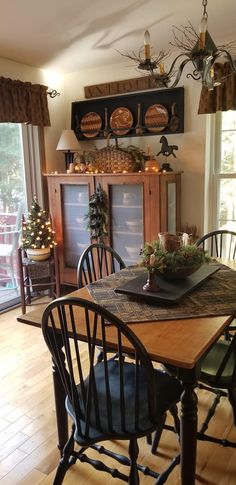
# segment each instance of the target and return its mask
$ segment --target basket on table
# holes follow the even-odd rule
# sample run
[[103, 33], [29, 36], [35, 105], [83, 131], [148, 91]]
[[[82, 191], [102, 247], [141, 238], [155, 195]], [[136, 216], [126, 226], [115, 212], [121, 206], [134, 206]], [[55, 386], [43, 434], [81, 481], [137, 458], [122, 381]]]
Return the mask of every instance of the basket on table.
[[127, 172], [133, 172], [135, 167], [135, 163], [132, 155], [126, 152], [119, 148], [117, 139], [115, 139], [115, 146], [110, 146], [110, 138], [108, 135], [107, 140], [107, 146], [101, 149], [97, 150], [96, 155], [94, 160], [94, 164], [96, 168], [99, 172], [103, 172], [110, 173], [114, 172], [118, 173]]

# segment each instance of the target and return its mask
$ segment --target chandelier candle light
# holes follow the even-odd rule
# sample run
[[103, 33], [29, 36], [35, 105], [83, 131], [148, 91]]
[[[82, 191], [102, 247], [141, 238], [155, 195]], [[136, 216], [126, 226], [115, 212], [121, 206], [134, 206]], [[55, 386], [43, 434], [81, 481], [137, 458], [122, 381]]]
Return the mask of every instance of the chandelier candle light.
[[[157, 88], [164, 87], [172, 88], [177, 86], [185, 67], [189, 62], [192, 63], [192, 72], [187, 74], [186, 77], [199, 81], [210, 91], [221, 84], [224, 79], [229, 75], [220, 74], [218, 69], [215, 68], [215, 63], [224, 60], [228, 61], [230, 72], [236, 73], [236, 65], [231, 54], [228, 49], [235, 49], [236, 45], [236, 40], [224, 45], [216, 46], [208, 31], [208, 23], [207, 0], [202, 0], [203, 12], [199, 27], [199, 32], [197, 33], [191, 23], [184, 27], [173, 27], [174, 42], [170, 42], [171, 47], [178, 48], [181, 52], [174, 60], [169, 70], [165, 73], [164, 60], [169, 54], [161, 50], [157, 58], [151, 58], [150, 32], [146, 30], [144, 36], [144, 60], [140, 55], [141, 49], [138, 56], [132, 51], [132, 55], [126, 54], [122, 54], [138, 63], [138, 69], [149, 71], [154, 83]], [[177, 63], [184, 57], [180, 64]]]

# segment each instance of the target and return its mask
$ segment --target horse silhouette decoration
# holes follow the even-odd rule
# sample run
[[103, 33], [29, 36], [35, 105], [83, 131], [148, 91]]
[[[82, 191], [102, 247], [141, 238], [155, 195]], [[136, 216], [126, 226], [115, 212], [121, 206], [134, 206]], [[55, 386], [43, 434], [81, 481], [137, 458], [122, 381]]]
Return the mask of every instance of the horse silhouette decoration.
[[171, 155], [173, 155], [176, 159], [176, 156], [174, 152], [174, 150], [178, 150], [178, 146], [176, 145], [168, 145], [168, 142], [166, 137], [165, 136], [161, 136], [160, 141], [161, 145], [162, 143], [161, 149], [157, 154], [157, 156], [161, 154], [162, 154], [167, 157]]

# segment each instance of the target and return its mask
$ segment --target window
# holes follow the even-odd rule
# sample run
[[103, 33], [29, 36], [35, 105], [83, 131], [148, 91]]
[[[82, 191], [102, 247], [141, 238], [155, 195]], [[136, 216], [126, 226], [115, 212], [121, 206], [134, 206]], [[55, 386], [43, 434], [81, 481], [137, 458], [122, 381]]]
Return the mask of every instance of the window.
[[216, 229], [227, 229], [236, 231], [236, 111], [228, 111], [209, 116], [207, 125], [206, 168], [205, 195], [205, 216], [204, 233]]
[[0, 214], [3, 216], [17, 211], [19, 203], [25, 196], [24, 168], [21, 129], [21, 125], [10, 123], [1, 123], [0, 126]]
[[217, 221], [218, 227], [227, 229], [236, 230], [236, 111], [228, 111], [221, 114], [221, 123], [220, 146], [218, 162], [218, 167], [216, 167], [217, 195]]

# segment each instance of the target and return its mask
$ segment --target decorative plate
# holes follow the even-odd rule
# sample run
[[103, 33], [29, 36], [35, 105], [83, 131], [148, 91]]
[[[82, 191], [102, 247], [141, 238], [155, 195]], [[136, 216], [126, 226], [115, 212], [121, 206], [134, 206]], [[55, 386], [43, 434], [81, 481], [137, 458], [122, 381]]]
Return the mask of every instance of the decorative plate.
[[158, 132], [163, 131], [168, 123], [169, 117], [167, 109], [162, 105], [160, 104], [155, 104], [150, 106], [147, 110], [145, 114], [145, 120], [144, 118], [146, 128], [151, 132]]
[[102, 126], [102, 120], [99, 114], [95, 112], [88, 112], [82, 117], [80, 127], [81, 130], [83, 135], [87, 138], [93, 138], [97, 136]]
[[123, 135], [127, 134], [130, 130], [133, 124], [133, 116], [131, 112], [128, 108], [122, 107], [115, 109], [112, 113], [110, 117], [110, 126], [113, 131], [114, 134], [119, 135]]

